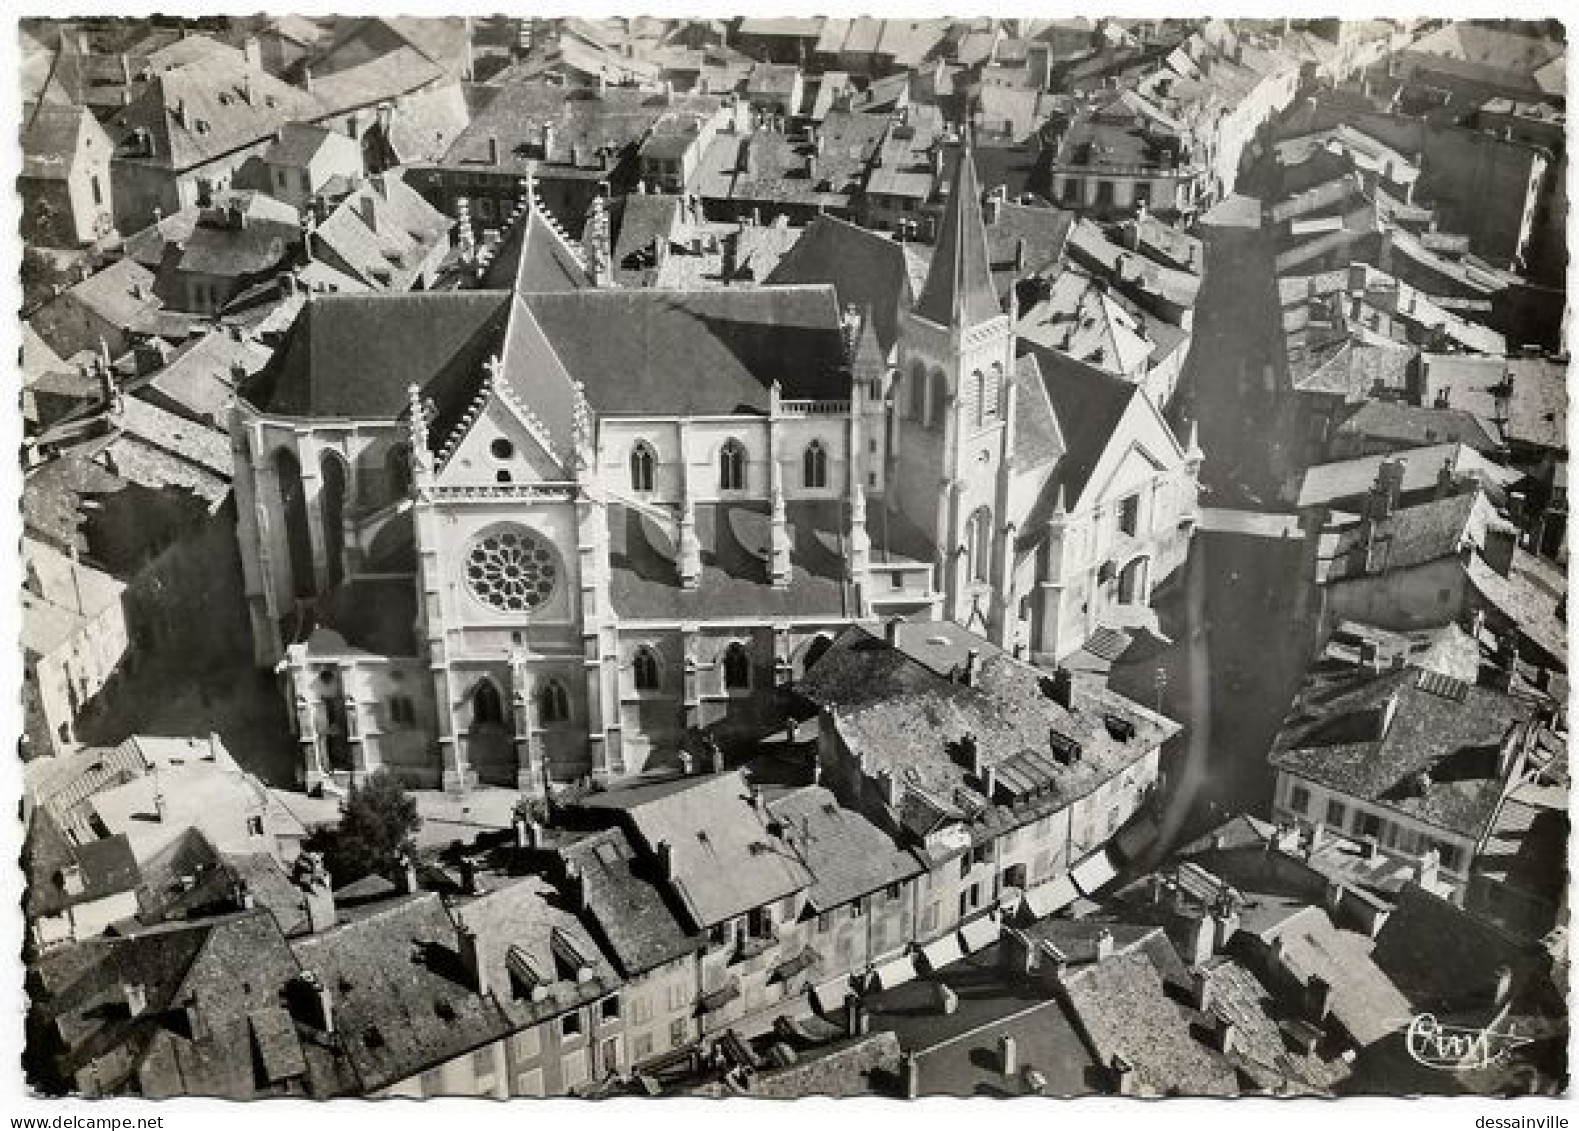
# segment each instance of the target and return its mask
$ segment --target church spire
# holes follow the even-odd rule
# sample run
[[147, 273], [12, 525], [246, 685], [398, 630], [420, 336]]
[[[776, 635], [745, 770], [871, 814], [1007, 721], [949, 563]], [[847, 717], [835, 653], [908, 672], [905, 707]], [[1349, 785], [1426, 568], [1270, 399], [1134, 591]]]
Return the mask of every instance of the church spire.
[[942, 219], [942, 225], [929, 271], [914, 312], [937, 325], [961, 328], [975, 325], [1002, 314], [993, 284], [977, 176], [969, 140], [963, 143]]

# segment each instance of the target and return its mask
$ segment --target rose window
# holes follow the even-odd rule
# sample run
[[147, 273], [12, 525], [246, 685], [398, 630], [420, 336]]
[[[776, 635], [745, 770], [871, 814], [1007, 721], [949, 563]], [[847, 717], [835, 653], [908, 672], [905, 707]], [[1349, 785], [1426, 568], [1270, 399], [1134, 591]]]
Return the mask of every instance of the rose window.
[[518, 529], [508, 528], [488, 533], [474, 542], [468, 553], [465, 567], [467, 583], [473, 594], [484, 603], [500, 611], [528, 613], [539, 609], [553, 593], [557, 575], [556, 559], [550, 548], [534, 535]]

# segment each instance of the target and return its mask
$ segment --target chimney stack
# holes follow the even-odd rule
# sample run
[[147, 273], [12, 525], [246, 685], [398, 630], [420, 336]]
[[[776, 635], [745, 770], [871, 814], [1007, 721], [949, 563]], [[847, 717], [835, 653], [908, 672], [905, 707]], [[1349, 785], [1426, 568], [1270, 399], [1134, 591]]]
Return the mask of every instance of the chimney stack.
[[1061, 664], [1055, 670], [1051, 678], [1051, 697], [1055, 703], [1067, 710], [1072, 710], [1072, 695], [1073, 685], [1072, 672]]
[[654, 847], [654, 852], [660, 876], [666, 880], [673, 879], [674, 873], [673, 869], [672, 846], [669, 841], [659, 841]]
[[482, 956], [477, 934], [474, 928], [462, 922], [458, 929], [458, 942], [461, 962], [466, 972], [470, 988], [480, 995], [486, 995], [489, 991], [486, 965]]
[[903, 618], [895, 617], [886, 622], [884, 627], [886, 644], [891, 648], [899, 648], [901, 627], [903, 623]]
[[1018, 1050], [1016, 1038], [1012, 1035], [1004, 1034], [998, 1038], [998, 1048], [1001, 1074], [1006, 1078], [1011, 1078], [1018, 1072], [1019, 1066]]
[[319, 975], [314, 970], [304, 970], [300, 977], [301, 982], [310, 993], [314, 1014], [311, 1020], [326, 1034], [333, 1034], [335, 1030], [335, 1020], [333, 1007], [332, 992]]
[[979, 674], [980, 653], [978, 648], [970, 648], [967, 653], [962, 679], [965, 686], [974, 687]]
[[1304, 988], [1305, 1007], [1310, 1020], [1319, 1026], [1325, 1022], [1330, 1012], [1331, 987], [1325, 978], [1313, 974], [1306, 980]]
[[498, 166], [500, 162], [500, 149], [498, 135], [490, 135], [487, 139], [487, 164], [491, 166]]
[[410, 895], [417, 893], [420, 889], [420, 883], [415, 861], [409, 853], [401, 853], [398, 864], [399, 871], [398, 886], [402, 894]]
[[1100, 962], [1112, 956], [1114, 948], [1114, 939], [1111, 931], [1104, 927], [1097, 935], [1095, 941], [1095, 948], [1096, 960]]

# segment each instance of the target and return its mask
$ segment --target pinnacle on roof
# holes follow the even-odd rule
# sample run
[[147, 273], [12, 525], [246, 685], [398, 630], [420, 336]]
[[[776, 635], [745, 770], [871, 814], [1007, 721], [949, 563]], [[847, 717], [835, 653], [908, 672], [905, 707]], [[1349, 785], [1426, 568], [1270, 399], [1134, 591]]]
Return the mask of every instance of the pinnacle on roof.
[[940, 326], [962, 327], [978, 324], [1002, 314], [994, 288], [976, 170], [969, 141], [964, 142], [944, 211], [942, 226], [924, 286], [914, 312]]

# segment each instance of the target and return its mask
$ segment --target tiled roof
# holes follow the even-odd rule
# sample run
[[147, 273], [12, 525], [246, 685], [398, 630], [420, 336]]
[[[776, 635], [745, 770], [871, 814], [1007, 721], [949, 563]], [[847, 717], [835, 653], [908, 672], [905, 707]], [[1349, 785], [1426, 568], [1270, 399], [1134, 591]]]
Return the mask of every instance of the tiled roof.
[[124, 392], [156, 404], [168, 411], [220, 429], [228, 429], [228, 405], [240, 383], [234, 373], [237, 366], [248, 377], [260, 370], [272, 354], [270, 349], [249, 337], [241, 336], [239, 340], [226, 330], [217, 329], [178, 349], [169, 362], [157, 370], [124, 386]]
[[[77, 158], [81, 134], [85, 130], [108, 143], [86, 107], [71, 105], [54, 105], [45, 103], [24, 108], [23, 127], [21, 134], [22, 158], [22, 176], [30, 178], [58, 180], [69, 176]], [[108, 161], [109, 149], [107, 143], [103, 155]]]
[[[698, 928], [709, 927], [808, 888], [814, 879], [789, 844], [770, 829], [767, 815], [754, 807], [749, 788], [740, 772], [726, 772], [686, 779], [683, 787], [624, 806], [626, 821], [649, 853], [661, 842], [670, 845], [673, 885]], [[600, 807], [621, 808], [620, 794], [614, 790], [594, 797]]]
[[469, 988], [459, 956], [458, 931], [436, 893], [405, 898], [372, 914], [291, 942], [301, 969], [314, 972], [333, 996], [336, 1033], [362, 1092], [375, 1091], [502, 1038], [511, 1024], [493, 997], [482, 997]]
[[1566, 606], [1567, 584], [1564, 569], [1515, 545], [1510, 571], [1505, 576], [1477, 555], [1470, 561], [1467, 573], [1469, 581], [1482, 600], [1546, 657], [1548, 662], [1566, 670], [1568, 637], [1565, 615], [1560, 610]]
[[[998, 293], [1002, 298], [1018, 276], [1047, 269], [1061, 260], [1075, 219], [1074, 214], [1057, 208], [1001, 201], [988, 212], [992, 218], [986, 227], [988, 250]], [[1023, 266], [1016, 271], [1013, 263], [1023, 245]]]
[[580, 876], [588, 916], [606, 941], [617, 966], [628, 978], [664, 964], [703, 945], [699, 936], [688, 933], [651, 874], [651, 865], [639, 863], [629, 837], [623, 829], [613, 828], [596, 832], [560, 850], [566, 864]]
[[1511, 358], [1508, 362], [1508, 372], [1511, 383], [1506, 434], [1513, 442], [1567, 452], [1567, 364], [1547, 358]]
[[1101, 1064], [1107, 1066], [1118, 1056], [1133, 1068], [1137, 1095], [1234, 1095], [1240, 1091], [1234, 1071], [1221, 1055], [1193, 1037], [1189, 1017], [1166, 991], [1162, 977], [1146, 952], [1116, 954], [1073, 971], [1064, 983], [1069, 1005]]
[[854, 809], [844, 808], [830, 791], [820, 786], [806, 786], [769, 803], [769, 810], [793, 837], [793, 845], [814, 876], [808, 898], [819, 912], [826, 911], [920, 874], [926, 868], [921, 861]]
[[1046, 298], [1024, 310], [1016, 331], [1023, 343], [1047, 347], [1107, 371], [1133, 379], [1143, 374], [1156, 345], [1146, 334], [1142, 322], [1085, 271], [1069, 266], [1045, 281]]
[[280, 128], [276, 140], [263, 153], [262, 158], [266, 163], [294, 168], [305, 168], [325, 145], [331, 137], [342, 136], [322, 127], [292, 120]]
[[1118, 288], [1140, 299], [1150, 293], [1183, 308], [1194, 307], [1202, 284], [1198, 273], [1178, 268], [1156, 260], [1143, 251], [1133, 251], [1113, 241], [1093, 222], [1081, 219], [1074, 224], [1067, 237], [1071, 257], [1104, 275]]
[[1346, 671], [1312, 673], [1301, 692], [1303, 703], [1277, 733], [1270, 758], [1273, 767], [1358, 799], [1383, 804], [1407, 816], [1463, 836], [1479, 838], [1493, 817], [1506, 775], [1498, 771], [1499, 752], [1511, 726], [1525, 723], [1534, 713], [1534, 705], [1492, 689], [1446, 681], [1452, 695], [1440, 694], [1423, 670], [1413, 665], [1378, 675]]
[[[886, 769], [911, 793], [922, 793], [956, 817], [989, 808], [980, 783], [968, 770], [961, 749], [969, 736], [985, 766], [1004, 765], [1023, 755], [1036, 755], [1042, 795], [1050, 805], [1062, 806], [1084, 796], [1144, 756], [1177, 730], [1176, 724], [1095, 682], [1076, 677], [1072, 710], [1060, 706], [1047, 694], [1048, 676], [954, 625], [902, 625], [899, 649], [859, 627], [846, 629], [807, 673], [797, 691], [828, 714], [846, 747], [864, 757], [864, 773], [873, 776]], [[978, 651], [978, 673], [971, 685], [950, 678], [951, 668], [964, 666], [969, 649]], [[1049, 751], [1052, 734], [1079, 747], [1079, 756], [1065, 765]], [[1109, 718], [1134, 724], [1135, 730], [1127, 739], [1116, 737], [1108, 725]], [[1000, 790], [1014, 790], [1016, 777], [1000, 775]]]

